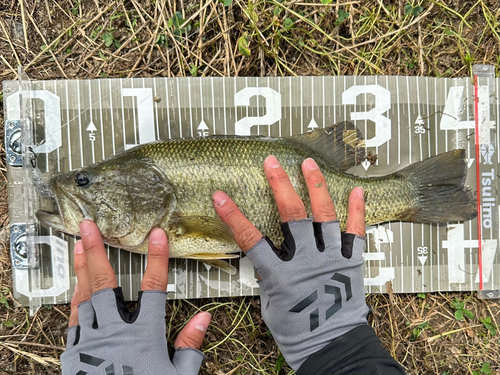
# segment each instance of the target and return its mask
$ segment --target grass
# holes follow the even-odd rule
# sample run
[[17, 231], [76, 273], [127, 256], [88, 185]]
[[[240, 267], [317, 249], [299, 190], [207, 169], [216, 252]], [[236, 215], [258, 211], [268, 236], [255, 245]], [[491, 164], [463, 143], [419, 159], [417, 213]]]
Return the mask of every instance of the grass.
[[[197, 1], [149, 0], [110, 1], [92, 0], [4, 0], [0, 5], [0, 79], [17, 79], [17, 65], [23, 66], [32, 79], [81, 79], [107, 77], [209, 76], [382, 75], [417, 75], [437, 77], [471, 77], [471, 66], [477, 63], [494, 65], [498, 76], [500, 72], [500, 8], [497, 0], [450, 1], [444, 0], [391, 1], [385, 0], [350, 1], [330, 0], [224, 0]], [[499, 315], [498, 301], [478, 300], [473, 292], [409, 295], [371, 295], [366, 299], [374, 311], [370, 322], [389, 351], [407, 370], [407, 374], [500, 374]], [[209, 310], [214, 316], [203, 349], [207, 356], [202, 374], [291, 374], [261, 317], [259, 298], [223, 299], [167, 302], [167, 330], [173, 338], [189, 318], [199, 310]], [[60, 374], [59, 358], [63, 348], [69, 312], [69, 306], [44, 306], [33, 318], [13, 299], [8, 238], [7, 194], [2, 104], [0, 106], [0, 135], [1, 141], [0, 178], [0, 374]]]

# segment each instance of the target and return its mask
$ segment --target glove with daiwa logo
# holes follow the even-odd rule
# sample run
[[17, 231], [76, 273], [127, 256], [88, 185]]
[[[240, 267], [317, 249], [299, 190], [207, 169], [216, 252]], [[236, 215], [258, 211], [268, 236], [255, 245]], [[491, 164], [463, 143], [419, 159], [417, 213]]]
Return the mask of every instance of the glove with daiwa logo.
[[367, 315], [370, 311], [366, 305], [363, 278], [363, 254], [365, 247], [365, 238], [352, 234], [341, 234], [338, 221], [315, 223], [310, 218], [281, 224], [285, 239], [279, 251], [267, 237], [262, 239], [246, 253], [260, 277], [259, 283], [261, 296], [262, 315], [288, 364], [296, 371], [306, 359], [327, 345], [334, 339], [359, 326], [367, 325]]
[[177, 348], [171, 362], [167, 348], [165, 313], [165, 304], [167, 293], [160, 291], [148, 290], [140, 293], [137, 307], [133, 313], [129, 312], [125, 305], [121, 288], [107, 288], [92, 294], [91, 300], [83, 302], [78, 306], [78, 313], [79, 325], [71, 327], [68, 332], [67, 349], [61, 356], [62, 370], [63, 375], [197, 375], [204, 357], [201, 351], [191, 348]]

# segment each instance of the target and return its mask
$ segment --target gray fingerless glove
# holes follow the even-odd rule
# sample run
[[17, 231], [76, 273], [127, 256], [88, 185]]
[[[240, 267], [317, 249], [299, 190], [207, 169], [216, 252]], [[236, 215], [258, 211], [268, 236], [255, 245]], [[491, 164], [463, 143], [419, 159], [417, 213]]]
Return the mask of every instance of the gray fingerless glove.
[[369, 310], [365, 302], [363, 271], [365, 238], [351, 234], [341, 235], [338, 221], [323, 223], [313, 223], [311, 218], [282, 224], [282, 228], [285, 240], [279, 251], [266, 236], [246, 253], [260, 277], [259, 283], [260, 287], [262, 315], [288, 364], [295, 370], [309, 357], [327, 345], [334, 339], [361, 325], [367, 325], [367, 315]]
[[72, 327], [68, 330], [67, 349], [61, 356], [62, 375], [193, 375], [198, 374], [204, 356], [200, 351], [190, 348], [177, 349], [171, 363], [167, 349], [165, 314], [166, 293], [159, 291], [145, 291], [140, 293], [137, 308], [133, 313], [128, 312], [125, 305], [121, 288], [112, 289], [108, 288], [93, 294], [90, 301], [83, 302], [78, 307], [79, 326]]

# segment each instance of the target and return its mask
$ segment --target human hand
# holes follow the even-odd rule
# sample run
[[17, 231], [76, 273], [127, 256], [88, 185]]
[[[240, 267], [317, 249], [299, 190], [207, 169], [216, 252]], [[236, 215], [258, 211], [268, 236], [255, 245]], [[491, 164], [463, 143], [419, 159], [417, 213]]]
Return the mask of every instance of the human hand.
[[363, 254], [365, 246], [365, 230], [363, 189], [354, 187], [349, 197], [347, 226], [346, 233], [341, 235], [339, 223], [336, 219], [335, 209], [323, 176], [313, 159], [306, 159], [302, 165], [302, 171], [308, 188], [314, 222], [308, 218], [304, 205], [292, 186], [286, 173], [274, 156], [269, 156], [264, 163], [264, 170], [274, 195], [283, 224], [282, 228], [285, 239], [279, 251], [240, 211], [236, 205], [225, 193], [218, 191], [213, 194], [214, 207], [221, 219], [233, 229], [236, 242], [249, 258], [259, 274], [262, 313], [263, 317], [286, 360], [293, 369], [297, 370], [306, 359], [326, 346], [334, 339], [359, 326], [367, 324], [368, 307], [365, 302], [363, 275]]
[[72, 301], [66, 351], [61, 355], [62, 371], [63, 375], [87, 374], [105, 374], [191, 375], [198, 374], [204, 355], [199, 351], [211, 318], [210, 313], [202, 312], [193, 317], [179, 334], [174, 344], [176, 350], [171, 363], [167, 349], [165, 310], [166, 292], [168, 280], [168, 241], [164, 231], [156, 227], [150, 234], [147, 266], [141, 286], [137, 308], [131, 313], [126, 309], [121, 288], [117, 287], [116, 277], [107, 257], [99, 230], [93, 221], [85, 220], [80, 224], [81, 239], [74, 247], [74, 263], [78, 284]]

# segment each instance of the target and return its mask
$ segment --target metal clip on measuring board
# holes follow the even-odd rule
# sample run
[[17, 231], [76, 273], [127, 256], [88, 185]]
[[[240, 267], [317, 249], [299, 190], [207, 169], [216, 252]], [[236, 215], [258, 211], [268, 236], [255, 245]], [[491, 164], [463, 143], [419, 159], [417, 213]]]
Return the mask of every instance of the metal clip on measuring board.
[[[37, 223], [35, 212], [38, 200], [32, 181], [32, 176], [36, 161], [33, 120], [34, 116], [34, 109], [37, 105], [33, 99], [38, 99], [37, 91], [33, 89], [31, 81], [23, 70], [18, 68], [18, 82], [13, 81], [4, 83], [4, 93], [8, 94], [4, 102], [6, 110], [5, 132], [5, 145], [8, 165], [8, 187], [10, 198], [10, 246], [13, 269], [13, 279], [14, 289], [18, 295], [17, 299], [24, 305], [29, 305], [30, 315], [34, 315], [42, 304], [42, 297], [55, 296], [69, 288], [69, 266], [67, 244], [56, 237], [50, 236], [38, 236]], [[47, 244], [51, 250], [52, 276], [52, 287], [42, 289], [42, 280], [44, 276], [40, 256], [40, 244]]]
[[490, 274], [496, 252], [498, 248], [499, 222], [499, 213], [496, 193], [499, 189], [498, 168], [499, 162], [498, 149], [499, 145], [496, 140], [498, 130], [495, 123], [491, 121], [490, 108], [494, 103], [494, 99], [499, 93], [495, 93], [495, 69], [493, 65], [486, 65], [478, 64], [473, 66], [474, 86], [474, 105], [476, 162], [476, 175], [478, 211], [478, 278], [479, 283], [478, 298], [485, 299], [493, 299], [500, 298], [500, 290], [487, 290], [485, 284]]

